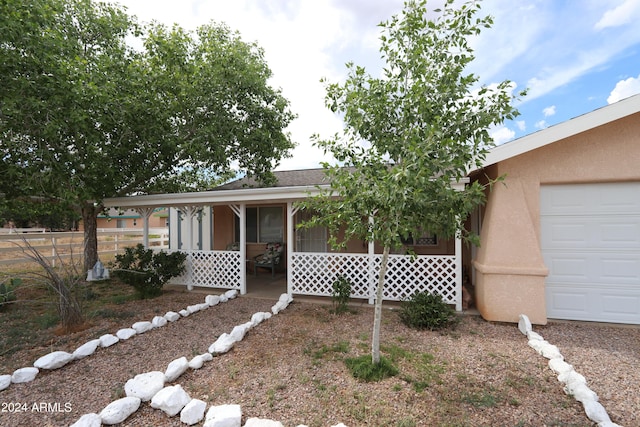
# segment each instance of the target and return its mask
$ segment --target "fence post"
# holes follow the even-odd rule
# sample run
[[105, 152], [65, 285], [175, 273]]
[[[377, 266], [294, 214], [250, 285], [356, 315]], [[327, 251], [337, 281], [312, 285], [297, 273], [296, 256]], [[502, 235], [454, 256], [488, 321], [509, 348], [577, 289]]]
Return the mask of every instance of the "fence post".
[[52, 234], [51, 238], [52, 246], [52, 267], [55, 267], [56, 265], [56, 239]]

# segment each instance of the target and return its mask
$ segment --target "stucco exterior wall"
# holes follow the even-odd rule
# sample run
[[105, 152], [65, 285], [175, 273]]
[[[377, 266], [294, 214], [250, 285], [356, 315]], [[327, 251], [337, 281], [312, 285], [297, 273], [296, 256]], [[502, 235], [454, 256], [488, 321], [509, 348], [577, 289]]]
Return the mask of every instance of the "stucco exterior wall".
[[487, 174], [493, 178], [505, 176], [504, 184], [496, 184], [488, 197], [481, 228], [481, 245], [472, 264], [476, 270], [475, 279], [476, 305], [482, 316], [491, 321], [518, 322], [518, 314], [527, 314], [535, 324], [546, 324], [545, 291], [545, 278], [549, 271], [544, 264], [540, 243], [540, 186], [555, 184], [640, 181], [640, 112], [627, 117], [508, 159], [486, 169]]

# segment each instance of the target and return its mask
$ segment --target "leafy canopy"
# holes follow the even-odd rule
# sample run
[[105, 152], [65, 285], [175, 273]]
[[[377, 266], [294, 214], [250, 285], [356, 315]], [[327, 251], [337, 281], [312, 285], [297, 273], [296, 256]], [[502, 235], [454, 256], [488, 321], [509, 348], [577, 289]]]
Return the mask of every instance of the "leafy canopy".
[[[484, 199], [484, 188], [478, 183], [469, 184], [463, 191], [456, 191], [451, 184], [461, 180], [472, 165], [480, 166], [492, 142], [488, 129], [518, 115], [511, 105], [513, 85], [507, 80], [491, 87], [476, 87], [479, 77], [464, 72], [474, 56], [467, 40], [492, 24], [491, 17], [475, 18], [480, 2], [467, 2], [456, 8], [453, 0], [447, 0], [442, 9], [428, 12], [426, 1], [406, 1], [403, 13], [381, 24], [381, 55], [386, 64], [380, 78], [370, 76], [364, 68], [350, 63], [346, 82], [327, 84], [326, 106], [344, 117], [344, 133], [325, 140], [316, 138], [316, 144], [334, 156], [336, 164], [324, 164], [332, 184], [332, 189], [304, 204], [319, 213], [308, 225], [327, 225], [332, 231], [332, 244], [338, 245], [353, 237], [381, 243], [384, 247], [400, 247], [403, 239], [429, 230], [445, 238], [458, 234], [466, 238], [473, 237], [463, 229], [461, 221]], [[343, 225], [346, 229], [343, 240], [338, 240], [338, 231]], [[361, 219], [375, 216], [374, 224]]]

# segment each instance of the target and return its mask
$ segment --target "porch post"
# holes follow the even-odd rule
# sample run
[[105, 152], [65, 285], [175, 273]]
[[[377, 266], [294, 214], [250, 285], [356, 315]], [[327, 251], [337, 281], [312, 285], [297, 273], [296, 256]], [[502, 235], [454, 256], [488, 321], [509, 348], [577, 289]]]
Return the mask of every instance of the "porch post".
[[[193, 230], [194, 232], [193, 222], [194, 218], [197, 214], [201, 208], [197, 206], [185, 206], [180, 209], [185, 215], [186, 218], [188, 218], [188, 235], [186, 241], [187, 251], [193, 251]], [[187, 288], [189, 291], [193, 290], [193, 278], [187, 284]]]
[[456, 236], [455, 243], [455, 281], [456, 293], [455, 291], [456, 299], [456, 311], [462, 311], [462, 247], [461, 238], [458, 236]]
[[287, 244], [286, 248], [287, 254], [287, 294], [292, 297], [293, 285], [293, 273], [292, 269], [293, 265], [294, 237], [295, 230], [294, 223], [294, 217], [298, 209], [294, 209], [293, 202], [288, 201], [287, 204]]
[[[372, 306], [375, 302], [375, 293], [377, 281], [375, 275], [375, 242], [371, 238], [368, 243], [368, 255], [369, 261], [368, 265], [369, 271], [369, 298], [368, 303]], [[372, 229], [375, 221], [373, 216], [369, 216], [369, 223]]]
[[240, 237], [240, 243], [239, 247], [240, 251], [240, 291], [241, 295], [247, 294], [246, 259], [246, 204], [242, 202], [239, 206]]
[[151, 215], [154, 211], [154, 208], [148, 207], [144, 208], [137, 208], [136, 210], [138, 214], [140, 214], [143, 220], [143, 244], [146, 249], [150, 248], [149, 247], [149, 219]]

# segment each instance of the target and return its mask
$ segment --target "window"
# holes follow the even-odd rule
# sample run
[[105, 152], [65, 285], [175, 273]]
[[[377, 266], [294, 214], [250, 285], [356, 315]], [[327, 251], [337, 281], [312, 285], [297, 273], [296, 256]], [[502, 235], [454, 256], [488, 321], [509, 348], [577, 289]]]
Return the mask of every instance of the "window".
[[[327, 227], [318, 226], [312, 228], [296, 229], [295, 233], [296, 239], [296, 251], [303, 252], [318, 252], [322, 253], [327, 252]], [[311, 219], [312, 213], [305, 210], [301, 210], [296, 215], [296, 225], [304, 221]]]
[[117, 219], [117, 228], [126, 228], [127, 222], [126, 224], [126, 219]]
[[[252, 207], [246, 209], [246, 241], [258, 243], [277, 242], [283, 242], [284, 236], [283, 207]], [[240, 242], [240, 228], [239, 219], [236, 215], [235, 220], [235, 240]]]
[[425, 233], [423, 232], [421, 236], [416, 238], [417, 237], [410, 236], [406, 239], [402, 239], [402, 244], [409, 246], [438, 246], [438, 240], [436, 235], [431, 233]]

